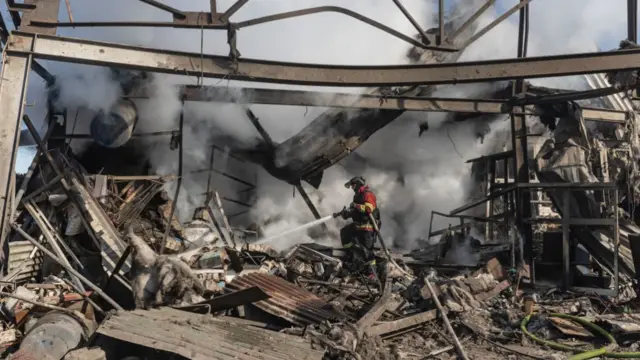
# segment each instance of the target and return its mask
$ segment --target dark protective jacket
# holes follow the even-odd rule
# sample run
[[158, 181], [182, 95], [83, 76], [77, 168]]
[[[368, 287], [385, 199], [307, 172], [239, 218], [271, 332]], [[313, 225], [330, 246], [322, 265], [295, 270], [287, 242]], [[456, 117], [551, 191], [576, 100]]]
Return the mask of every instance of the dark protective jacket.
[[367, 231], [375, 231], [368, 214], [372, 214], [378, 225], [380, 227], [381, 223], [380, 218], [380, 213], [377, 207], [377, 200], [375, 194], [369, 190], [368, 186], [361, 186], [354, 195], [353, 200], [353, 207], [351, 216], [356, 226], [356, 230]]

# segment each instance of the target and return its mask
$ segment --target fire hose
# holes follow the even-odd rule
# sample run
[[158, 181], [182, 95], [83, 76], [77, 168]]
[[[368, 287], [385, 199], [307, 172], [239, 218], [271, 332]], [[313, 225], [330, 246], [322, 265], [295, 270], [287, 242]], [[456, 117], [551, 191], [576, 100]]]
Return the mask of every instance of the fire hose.
[[553, 349], [578, 353], [567, 360], [583, 360], [590, 359], [601, 356], [612, 358], [640, 358], [640, 352], [612, 352], [617, 346], [616, 341], [611, 334], [593, 323], [579, 317], [565, 314], [552, 313], [547, 316], [570, 320], [582, 326], [586, 329], [591, 330], [605, 338], [610, 344], [601, 348], [590, 350], [584, 352], [580, 349], [544, 339], [539, 338], [527, 330], [527, 325], [532, 315], [525, 316], [522, 321], [520, 327], [523, 333], [534, 341], [547, 346]]
[[372, 213], [369, 213], [368, 216], [373, 225], [375, 231], [379, 240], [381, 247], [388, 261], [393, 265], [404, 275], [411, 279], [414, 279], [414, 276], [408, 273], [393, 260], [383, 240], [383, 238], [376, 221]]

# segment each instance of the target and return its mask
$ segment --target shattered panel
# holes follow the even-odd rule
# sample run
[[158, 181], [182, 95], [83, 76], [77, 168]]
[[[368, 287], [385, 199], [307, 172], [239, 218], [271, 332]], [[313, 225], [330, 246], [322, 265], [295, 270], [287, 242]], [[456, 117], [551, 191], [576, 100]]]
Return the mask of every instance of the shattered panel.
[[[90, 215], [90, 220], [89, 224], [100, 241], [101, 251], [104, 260], [103, 265], [111, 274], [116, 264], [124, 252], [126, 245], [103, 209], [85, 186], [84, 186], [75, 175], [72, 179], [73, 189], [73, 194], [78, 197], [79, 203], [83, 208], [82, 210]], [[131, 262], [127, 259], [121, 269], [125, 274], [130, 268]]]
[[121, 312], [108, 319], [97, 331], [101, 335], [180, 355], [190, 359], [283, 359], [321, 359], [324, 352], [311, 349], [309, 344], [294, 336], [234, 323], [232, 319], [224, 321], [207, 316], [193, 314], [169, 308], [161, 308], [156, 310], [138, 310], [130, 312]]
[[237, 277], [226, 286], [233, 290], [240, 290], [256, 286], [261, 289], [270, 296], [270, 299], [254, 303], [255, 306], [268, 313], [289, 321], [293, 324], [301, 326], [320, 323], [326, 320], [337, 320], [346, 316], [341, 314], [332, 306], [317, 296], [281, 278], [266, 274], [256, 273], [252, 273], [247, 275]]
[[13, 241], [9, 243], [9, 248], [8, 267], [9, 275], [5, 277], [5, 280], [19, 283], [23, 281], [27, 280], [36, 276], [40, 270], [42, 265], [42, 255], [39, 253], [35, 253], [35, 246], [28, 241]]

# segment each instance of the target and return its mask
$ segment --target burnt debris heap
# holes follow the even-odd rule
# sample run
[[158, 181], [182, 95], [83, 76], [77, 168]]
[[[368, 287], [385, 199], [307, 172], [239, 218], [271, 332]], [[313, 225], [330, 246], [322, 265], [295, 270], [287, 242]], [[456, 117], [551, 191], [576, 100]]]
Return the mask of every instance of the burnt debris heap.
[[[142, 2], [172, 14], [171, 23], [73, 22], [70, 2], [66, 2], [70, 22], [58, 21], [59, 0], [34, 0], [21, 3], [6, 1], [15, 30], [10, 32], [0, 16], [0, 38], [4, 47], [0, 88], [0, 172], [0, 212], [0, 270], [0, 343], [3, 358], [20, 359], [425, 359], [565, 358], [571, 352], [580, 360], [600, 356], [640, 358], [637, 320], [640, 263], [639, 186], [640, 136], [636, 96], [638, 85], [637, 0], [628, 0], [629, 37], [615, 51], [527, 58], [529, 0], [523, 0], [483, 29], [477, 20], [495, 1], [456, 2], [446, 14], [444, 0], [439, 0], [438, 27], [424, 30], [399, 0], [393, 1], [419, 33], [413, 38], [354, 12], [340, 7], [318, 7], [237, 22], [233, 15], [249, 1], [239, 0], [222, 13], [214, 2], [206, 12], [185, 12], [152, 0]], [[441, 216], [454, 222], [446, 228], [431, 227], [412, 251], [400, 252], [377, 235], [376, 260], [379, 265], [375, 284], [352, 262], [347, 249], [314, 243], [298, 244], [280, 253], [268, 245], [260, 225], [242, 226], [227, 209], [232, 204], [250, 209], [255, 183], [212, 164], [216, 150], [237, 161], [261, 166], [272, 176], [294, 186], [320, 224], [324, 220], [301, 183], [321, 187], [324, 171], [341, 161], [359, 167], [366, 160], [353, 151], [407, 111], [447, 112], [443, 126], [463, 123], [484, 140], [492, 122], [509, 117], [511, 127], [491, 136], [492, 151], [469, 161], [473, 186], [467, 205], [422, 215], [424, 223]], [[410, 65], [375, 67], [315, 65], [244, 59], [239, 51], [238, 29], [319, 12], [335, 12], [368, 24], [409, 44]], [[251, 143], [212, 133], [210, 168], [187, 173], [183, 168], [185, 111], [180, 114], [179, 129], [144, 134], [138, 103], [153, 95], [152, 81], [159, 73], [259, 82], [317, 86], [370, 87], [365, 95], [259, 88], [182, 85], [175, 88], [183, 102], [239, 102], [238, 98], [250, 99], [242, 111], [261, 136]], [[228, 32], [229, 56], [184, 53], [57, 36], [57, 28], [70, 26], [171, 27]], [[108, 66], [123, 95], [112, 108], [92, 114], [88, 134], [76, 134], [67, 108], [59, 107], [60, 83], [39, 61], [45, 60]], [[252, 111], [249, 104], [331, 107], [290, 138], [276, 143]], [[510, 15], [519, 12], [518, 50], [514, 59], [459, 62], [463, 50]], [[40, 133], [25, 111], [28, 74], [32, 70], [48, 83], [48, 115]], [[169, 176], [152, 173], [144, 147], [149, 137], [162, 137], [178, 157], [178, 172]], [[183, 178], [195, 173], [207, 174], [206, 191], [190, 219], [177, 212]], [[432, 98], [439, 86], [493, 82], [479, 98]], [[588, 90], [578, 91], [534, 86], [527, 79], [580, 74]], [[38, 150], [26, 174], [14, 173], [18, 147], [32, 146]], [[245, 187], [234, 197], [221, 195], [212, 173]], [[337, 235], [324, 228], [314, 234], [338, 242]], [[69, 145], [75, 138], [89, 142], [80, 152]], [[429, 130], [429, 123], [416, 123], [416, 137]]]

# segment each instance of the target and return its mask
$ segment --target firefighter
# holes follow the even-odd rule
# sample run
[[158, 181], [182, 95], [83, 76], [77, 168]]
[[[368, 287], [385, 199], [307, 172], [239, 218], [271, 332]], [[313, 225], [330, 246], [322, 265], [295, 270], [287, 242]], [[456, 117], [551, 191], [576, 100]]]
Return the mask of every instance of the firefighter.
[[354, 192], [353, 201], [349, 208], [345, 208], [340, 212], [334, 214], [334, 218], [340, 216], [344, 219], [353, 219], [352, 223], [342, 228], [340, 232], [341, 241], [344, 248], [348, 250], [348, 255], [354, 267], [359, 267], [364, 266], [370, 280], [380, 285], [376, 270], [376, 261], [373, 249], [377, 234], [368, 214], [372, 214], [379, 228], [381, 224], [379, 210], [377, 207], [376, 195], [367, 187], [365, 179], [361, 176], [355, 176], [345, 184], [345, 188], [351, 188]]

